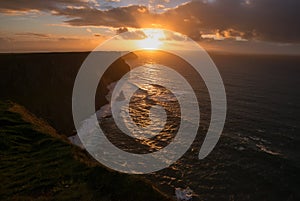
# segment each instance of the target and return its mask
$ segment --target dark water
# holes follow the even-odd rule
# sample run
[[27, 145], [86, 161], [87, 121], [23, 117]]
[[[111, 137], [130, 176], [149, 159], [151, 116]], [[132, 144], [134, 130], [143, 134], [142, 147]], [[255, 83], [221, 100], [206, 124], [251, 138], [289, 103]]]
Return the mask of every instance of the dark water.
[[[156, 55], [139, 55], [142, 61], [152, 65], [155, 70], [155, 64], [164, 61], [166, 65], [173, 67], [189, 81], [197, 96], [201, 113], [201, 121], [196, 139], [187, 153], [176, 163], [165, 169], [145, 176], [148, 179], [152, 181], [168, 194], [173, 195], [176, 187], [185, 188], [189, 186], [197, 195], [192, 200], [300, 200], [300, 194], [298, 190], [300, 184], [299, 130], [300, 110], [300, 57], [278, 56], [213, 55], [212, 58], [218, 68], [223, 79], [227, 95], [228, 104], [226, 124], [218, 144], [208, 157], [202, 160], [198, 160], [198, 154], [210, 121], [210, 102], [207, 89], [199, 76], [189, 67], [184, 62], [172, 60], [166, 55], [161, 57]], [[120, 134], [113, 122], [113, 118], [104, 118], [101, 123], [101, 127], [107, 131], [107, 135], [112, 142], [127, 151], [132, 152], [142, 151], [148, 147], [150, 151], [161, 148], [164, 143], [170, 143], [176, 126], [170, 127], [169, 133], [166, 129], [165, 134], [148, 142], [134, 141], [141, 144], [140, 149], [133, 145], [132, 139]], [[161, 92], [155, 93], [145, 90], [136, 93], [136, 98], [132, 99], [133, 110], [145, 111], [150, 103], [146, 101], [140, 101], [143, 97], [148, 100], [159, 102], [156, 96], [164, 95], [161, 88], [151, 89]], [[144, 124], [146, 120], [142, 118], [138, 120], [139, 115], [134, 121], [138, 124]], [[169, 113], [173, 116], [174, 124], [178, 123], [175, 114]], [[158, 79], [156, 75], [153, 79]]]

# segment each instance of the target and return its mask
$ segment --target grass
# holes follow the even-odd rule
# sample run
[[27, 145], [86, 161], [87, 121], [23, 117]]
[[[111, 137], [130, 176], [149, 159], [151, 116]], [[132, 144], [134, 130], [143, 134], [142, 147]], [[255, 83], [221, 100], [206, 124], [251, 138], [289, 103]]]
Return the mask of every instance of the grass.
[[150, 184], [142, 180], [136, 176], [121, 174], [117, 172], [111, 171], [101, 166], [96, 162], [84, 151], [79, 148], [72, 145], [45, 122], [37, 118], [31, 114], [24, 108], [16, 104], [9, 102], [0, 102], [0, 123], [1, 127], [0, 132], [1, 138], [0, 143], [1, 157], [0, 166], [0, 200], [18, 200], [22, 201], [31, 200], [39, 201], [50, 200], [68, 200], [77, 201], [82, 200], [87, 201], [97, 200], [110, 201], [141, 201], [139, 200], [148, 201], [170, 200]]

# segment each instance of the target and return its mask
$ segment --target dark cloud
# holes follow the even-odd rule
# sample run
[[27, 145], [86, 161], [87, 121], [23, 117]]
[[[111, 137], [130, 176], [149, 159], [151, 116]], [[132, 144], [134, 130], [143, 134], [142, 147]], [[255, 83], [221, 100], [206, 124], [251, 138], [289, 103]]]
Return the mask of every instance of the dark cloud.
[[147, 37], [145, 33], [143, 31], [139, 30], [129, 30], [129, 29], [125, 27], [121, 27], [116, 30], [116, 34], [121, 34], [127, 32], [127, 34], [123, 35], [121, 35], [123, 39], [134, 40], [138, 40], [145, 39]]
[[67, 23], [74, 26], [99, 26], [122, 27], [133, 27], [138, 28], [142, 26], [139, 22], [139, 19], [147, 19], [152, 16], [148, 11], [146, 7], [142, 6], [130, 6], [128, 7], [114, 8], [110, 10], [101, 11], [94, 8], [75, 9], [71, 8], [65, 8], [58, 11], [55, 15], [62, 15], [72, 19], [65, 21]]
[[116, 28], [129, 27], [133, 28], [150, 27], [154, 24], [159, 24], [164, 28], [170, 29], [187, 35], [196, 40], [202, 40], [201, 34], [207, 34], [216, 33], [226, 38], [230, 38], [241, 37], [241, 38], [275, 42], [292, 43], [300, 43], [300, 28], [299, 24], [300, 14], [300, 0], [203, 0], [193, 1], [168, 10], [163, 13], [157, 14], [150, 12], [147, 7], [134, 5], [114, 8], [107, 10], [100, 10], [85, 1], [77, 0], [56, 0], [50, 1], [30, 0], [26, 1], [18, 0], [12, 1], [0, 0], [0, 11], [4, 12], [10, 10], [19, 11], [34, 10], [51, 10], [56, 15], [64, 16], [68, 18], [66, 23], [73, 26], [107, 26]]
[[171, 26], [176, 27], [180, 31], [189, 35], [198, 40], [200, 36], [198, 33], [203, 33], [211, 31], [220, 32], [227, 32], [231, 30], [235, 30], [233, 34], [239, 35], [245, 38], [281, 42], [300, 42], [300, 28], [299, 24], [300, 14], [300, 1], [296, 0], [250, 0], [246, 1], [242, 0], [219, 0], [212, 3], [203, 3], [203, 1], [195, 1], [178, 7], [177, 9], [171, 10], [163, 14], [164, 19], [169, 22], [171, 22]]
[[122, 27], [116, 30], [116, 34], [120, 34], [128, 31], [128, 28], [124, 27]]
[[8, 13], [12, 11], [25, 11], [36, 10], [43, 11], [56, 10], [61, 8], [65, 6], [71, 6], [84, 7], [91, 6], [89, 5], [91, 4], [86, 1], [82, 0], [43, 0], [45, 1], [37, 0], [29, 0], [23, 1], [25, 0], [0, 0], [0, 12], [4, 13]]

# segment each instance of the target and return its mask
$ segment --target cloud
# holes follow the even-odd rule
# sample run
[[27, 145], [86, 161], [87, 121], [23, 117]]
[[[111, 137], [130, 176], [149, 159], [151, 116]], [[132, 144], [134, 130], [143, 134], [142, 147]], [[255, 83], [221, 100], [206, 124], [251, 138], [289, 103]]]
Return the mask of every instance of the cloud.
[[16, 36], [27, 37], [44, 38], [43, 39], [51, 38], [50, 37], [52, 36], [49, 34], [35, 33], [29, 32], [25, 32], [23, 33], [19, 33], [15, 34]]
[[175, 33], [171, 32], [166, 32], [165, 30], [164, 34], [164, 38], [162, 40], [177, 41], [186, 41], [187, 39], [184, 35], [174, 32]]
[[116, 34], [121, 34], [127, 32], [127, 34], [125, 35], [120, 35], [123, 39], [130, 40], [141, 40], [147, 38], [146, 34], [143, 31], [139, 30], [129, 30], [129, 29], [125, 27], [121, 27], [123, 28], [120, 28], [116, 30]]
[[191, 1], [191, 0], [144, 0], [98, 0], [99, 6], [98, 8], [101, 10], [107, 10], [120, 7], [127, 7], [131, 5], [139, 5], [147, 8], [149, 11], [157, 13], [161, 13], [162, 12], [166, 10], [164, 9], [171, 9], [176, 7], [184, 3]]
[[100, 34], [97, 33], [93, 35], [96, 37], [105, 37]]
[[87, 25], [121, 27], [132, 27], [136, 28], [143, 27], [149, 27], [152, 23], [159, 24], [163, 27], [183, 33], [189, 36], [195, 40], [204, 40], [200, 35], [207, 34], [217, 33], [222, 37], [230, 39], [237, 38], [287, 43], [300, 42], [300, 26], [298, 26], [298, 20], [300, 17], [300, 12], [297, 11], [300, 6], [300, 1], [296, 0], [227, 0], [218, 0], [214, 1], [194, 1], [177, 7], [160, 14], [151, 13], [146, 6], [133, 6], [117, 8], [105, 11], [101, 11], [93, 9], [89, 10], [85, 9], [80, 11], [66, 10], [59, 14], [72, 18], [77, 18], [65, 21], [74, 26]]
[[77, 9], [69, 8], [64, 8], [57, 11], [56, 15], [62, 15], [70, 19], [65, 21], [67, 23], [74, 26], [99, 26], [122, 27], [133, 27], [137, 28], [142, 26], [139, 22], [139, 19], [148, 19], [151, 15], [148, 11], [146, 7], [140, 6], [128, 6], [130, 7], [115, 8], [105, 11], [98, 10], [94, 8]]
[[300, 1], [294, 0], [249, 0], [245, 1], [241, 0], [216, 0], [215, 2], [207, 3], [200, 1], [195, 1], [178, 7], [178, 8], [168, 11], [162, 15], [166, 22], [170, 22], [169, 26], [173, 27], [180, 32], [187, 34], [195, 39], [200, 40], [201, 38], [201, 34], [213, 33], [217, 32], [225, 37], [227, 34], [242, 37], [246, 39], [251, 39], [267, 41], [284, 42], [300, 42], [300, 26], [298, 26], [298, 19], [300, 18], [300, 14], [298, 10], [300, 7]]
[[62, 7], [67, 6], [83, 6], [85, 7], [89, 5], [86, 0], [53, 0], [49, 1], [33, 0], [26, 0], [28, 1], [20, 0], [15, 0], [11, 1], [1, 0], [0, 3], [0, 12], [5, 13], [20, 11], [21, 12], [34, 10], [45, 11], [49, 11], [59, 9]]
[[128, 31], [128, 28], [124, 27], [122, 27], [116, 30], [116, 34], [120, 34]]
[[[153, 23], [159, 25], [164, 28], [173, 30], [187, 35], [196, 40], [204, 40], [205, 36], [209, 34], [217, 35], [226, 39], [241, 39], [256, 40], [287, 43], [300, 43], [300, 28], [299, 24], [300, 12], [300, 0], [195, 0], [191, 2], [184, 0], [177, 0], [171, 1], [167, 0], [147, 1], [141, 1], [141, 5], [129, 5], [131, 1], [106, 1], [107, 9], [100, 8], [104, 1], [78, 0], [55, 0], [49, 1], [31, 0], [27, 0], [25, 4], [22, 0], [8, 1], [2, 0], [0, 3], [0, 12], [10, 12], [35, 10], [48, 11], [55, 15], [66, 17], [65, 23], [72, 26], [104, 26], [116, 28], [128, 27], [132, 28], [151, 27]], [[151, 5], [158, 5], [164, 12], [153, 12], [149, 6], [145, 6], [147, 2]]]

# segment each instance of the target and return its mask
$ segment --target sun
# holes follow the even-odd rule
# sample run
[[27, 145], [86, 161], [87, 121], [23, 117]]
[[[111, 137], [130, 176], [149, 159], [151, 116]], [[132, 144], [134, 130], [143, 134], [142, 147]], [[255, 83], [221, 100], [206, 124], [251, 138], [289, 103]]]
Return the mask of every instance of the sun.
[[164, 31], [160, 29], [144, 29], [143, 31], [145, 34], [146, 38], [142, 40], [138, 41], [138, 46], [142, 49], [154, 50], [159, 48], [163, 43], [163, 41], [162, 41], [165, 37]]

